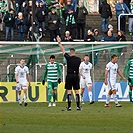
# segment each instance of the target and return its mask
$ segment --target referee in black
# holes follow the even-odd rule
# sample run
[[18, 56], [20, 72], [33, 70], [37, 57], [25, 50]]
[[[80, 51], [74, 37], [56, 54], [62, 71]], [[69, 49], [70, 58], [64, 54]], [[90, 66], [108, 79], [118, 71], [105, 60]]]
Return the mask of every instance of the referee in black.
[[79, 66], [81, 62], [81, 59], [80, 58], [76, 56], [76, 52], [74, 48], [71, 48], [70, 51], [70, 55], [67, 53], [66, 52], [64, 48], [61, 43], [61, 39], [58, 35], [57, 38], [58, 44], [63, 54], [67, 61], [67, 72], [65, 85], [65, 89], [67, 89], [67, 94], [68, 104], [67, 111], [71, 111], [71, 102], [72, 98], [71, 96], [72, 90], [72, 86], [74, 90], [76, 95], [77, 110], [81, 110], [80, 104], [79, 89], [80, 89], [79, 82]]

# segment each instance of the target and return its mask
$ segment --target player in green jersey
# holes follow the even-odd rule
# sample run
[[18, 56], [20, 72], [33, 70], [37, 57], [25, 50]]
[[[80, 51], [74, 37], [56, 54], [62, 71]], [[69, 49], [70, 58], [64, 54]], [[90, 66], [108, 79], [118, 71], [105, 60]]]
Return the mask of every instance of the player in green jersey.
[[133, 102], [132, 97], [133, 99], [133, 93], [132, 95], [133, 91], [132, 93], [133, 85], [133, 59], [132, 59], [128, 61], [126, 65], [126, 74], [128, 78], [129, 92], [130, 103], [131, 102]]
[[[48, 90], [48, 103], [49, 101], [48, 107], [55, 106], [56, 106], [55, 100], [56, 102], [57, 98], [57, 92], [58, 82], [60, 85], [61, 81], [61, 74], [62, 76], [61, 71], [61, 69], [59, 63], [55, 62], [55, 57], [56, 56], [52, 55], [50, 57], [50, 62], [47, 63], [45, 67], [43, 79], [42, 83], [44, 86], [45, 82], [45, 80], [47, 76]], [[53, 95], [53, 103], [52, 105], [51, 101]]]

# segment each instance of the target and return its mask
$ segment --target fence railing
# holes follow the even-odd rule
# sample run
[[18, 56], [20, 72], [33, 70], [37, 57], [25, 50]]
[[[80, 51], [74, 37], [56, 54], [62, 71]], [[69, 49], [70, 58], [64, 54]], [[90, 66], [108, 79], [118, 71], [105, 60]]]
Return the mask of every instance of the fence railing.
[[[103, 75], [106, 63], [111, 60], [110, 59], [111, 54], [115, 53], [119, 55], [120, 55], [120, 60], [127, 61], [130, 56], [132, 52], [132, 47], [133, 42], [126, 41], [128, 42], [62, 42], [62, 44], [67, 52], [69, 53], [69, 48], [75, 48], [78, 55], [78, 56], [81, 55], [81, 59], [83, 60], [83, 57], [85, 53], [89, 54], [90, 56], [91, 63], [96, 67], [94, 68], [93, 66], [92, 75], [92, 80], [95, 81], [103, 81]], [[20, 55], [16, 57], [24, 58], [23, 57], [23, 55], [27, 55], [28, 56], [32, 54], [36, 55], [40, 53], [35, 50], [38, 50], [36, 49], [31, 51], [31, 49], [37, 45], [40, 45], [44, 53], [43, 57], [44, 56], [48, 57], [47, 60], [49, 60], [49, 58], [48, 56], [52, 54], [55, 54], [58, 58], [58, 55], [60, 59], [59, 63], [61, 63], [63, 70], [63, 81], [65, 81], [65, 70], [66, 66], [64, 66], [63, 61], [63, 56], [61, 52], [57, 42], [10, 42], [0, 41], [1, 49], [0, 48], [0, 53], [8, 55], [16, 54]], [[35, 76], [33, 75], [35, 78], [34, 82], [35, 81], [37, 81], [38, 73], [38, 69], [36, 68], [40, 65], [45, 65], [45, 63], [43, 59], [41, 53], [40, 55], [40, 59], [42, 58], [39, 62], [35, 64]], [[9, 69], [13, 63], [13, 65], [15, 65], [20, 62], [12, 63], [8, 63], [7, 61], [7, 64], [4, 64], [5, 68], [5, 70], [3, 71], [1, 67], [0, 70], [4, 72], [6, 72], [7, 70], [7, 74], [6, 78], [8, 82], [9, 80], [9, 76], [8, 78], [9, 73]], [[124, 52], [123, 49], [124, 48], [128, 48], [129, 51]], [[97, 74], [101, 75], [102, 76], [98, 78]], [[122, 69], [124, 68], [125, 64], [122, 64], [123, 68]], [[15, 58], [15, 56], [13, 56], [11, 60]], [[98, 59], [98, 63], [96, 62]], [[96, 66], [99, 65], [99, 67]], [[22, 45], [24, 46], [19, 46]], [[125, 59], [124, 57], [125, 55]]]
[[121, 16], [127, 16], [132, 15], [133, 17], [133, 14], [120, 14], [118, 17], [118, 30], [120, 30], [120, 20]]

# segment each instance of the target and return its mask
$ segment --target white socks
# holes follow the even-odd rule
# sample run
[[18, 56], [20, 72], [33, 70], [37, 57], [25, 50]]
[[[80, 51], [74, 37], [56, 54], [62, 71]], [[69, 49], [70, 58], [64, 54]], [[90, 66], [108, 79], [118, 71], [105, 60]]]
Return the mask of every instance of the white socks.
[[91, 103], [92, 99], [92, 92], [90, 91], [89, 90], [88, 95]]
[[22, 99], [21, 94], [18, 94], [18, 100], [19, 104], [22, 104]]
[[114, 95], [113, 93], [113, 97], [115, 104], [118, 104], [118, 101], [115, 93]]
[[106, 103], [107, 104], [109, 104], [111, 96], [112, 95], [107, 94]]
[[24, 103], [27, 103], [27, 93], [24, 93]]
[[[113, 94], [113, 97], [115, 104], [118, 104], [118, 100], [117, 99], [116, 94]], [[106, 104], [109, 104], [111, 96], [111, 95], [108, 94], [106, 100]]]

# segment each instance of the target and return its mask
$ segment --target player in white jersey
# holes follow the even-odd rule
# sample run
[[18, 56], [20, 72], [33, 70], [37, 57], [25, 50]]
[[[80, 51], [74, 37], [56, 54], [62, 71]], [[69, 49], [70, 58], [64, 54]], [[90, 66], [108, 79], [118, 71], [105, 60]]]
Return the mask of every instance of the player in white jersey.
[[79, 69], [79, 72], [81, 76], [80, 75], [80, 80], [81, 94], [81, 103], [84, 104], [83, 98], [83, 94], [86, 86], [88, 87], [88, 96], [90, 100], [90, 104], [93, 104], [94, 102], [92, 99], [92, 86], [91, 73], [92, 65], [89, 61], [89, 56], [87, 55], [84, 56], [84, 60], [85, 61], [81, 62]]
[[105, 107], [110, 107], [109, 101], [110, 102], [111, 95], [113, 95], [113, 98], [115, 102], [116, 106], [117, 107], [121, 107], [121, 104], [119, 104], [116, 96], [116, 82], [117, 72], [118, 74], [121, 78], [123, 78], [124, 81], [126, 81], [126, 79], [122, 74], [118, 67], [117, 60], [118, 62], [118, 58], [117, 55], [113, 54], [111, 57], [111, 61], [106, 65], [105, 78], [105, 85], [108, 85], [108, 89], [109, 89], [106, 99], [106, 102]]
[[20, 61], [20, 65], [15, 68], [15, 77], [17, 85], [16, 84], [16, 89], [18, 93], [18, 100], [21, 107], [22, 103], [21, 90], [25, 91], [24, 92], [24, 106], [27, 106], [27, 90], [29, 85], [30, 87], [30, 78], [29, 71], [28, 67], [24, 65], [25, 61], [26, 60], [22, 59]]

